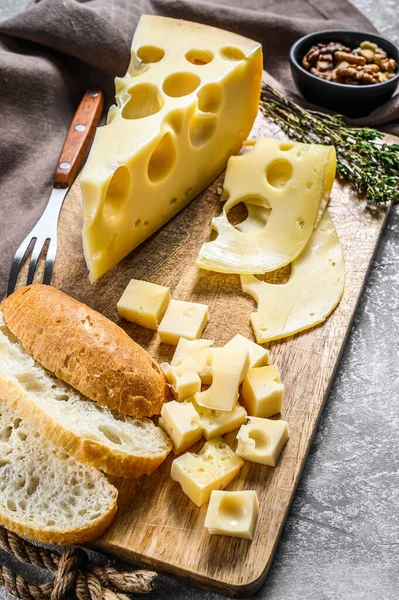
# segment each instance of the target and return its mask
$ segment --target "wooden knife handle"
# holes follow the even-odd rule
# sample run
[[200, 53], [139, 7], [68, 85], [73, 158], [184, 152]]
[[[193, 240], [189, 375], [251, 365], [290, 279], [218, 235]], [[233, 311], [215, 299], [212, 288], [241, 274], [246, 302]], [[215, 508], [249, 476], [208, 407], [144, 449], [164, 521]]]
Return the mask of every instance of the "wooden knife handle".
[[81, 101], [70, 126], [60, 155], [55, 174], [54, 183], [54, 188], [65, 188], [71, 186], [83, 161], [86, 151], [92, 140], [96, 127], [101, 116], [103, 105], [103, 91], [96, 89], [86, 91]]

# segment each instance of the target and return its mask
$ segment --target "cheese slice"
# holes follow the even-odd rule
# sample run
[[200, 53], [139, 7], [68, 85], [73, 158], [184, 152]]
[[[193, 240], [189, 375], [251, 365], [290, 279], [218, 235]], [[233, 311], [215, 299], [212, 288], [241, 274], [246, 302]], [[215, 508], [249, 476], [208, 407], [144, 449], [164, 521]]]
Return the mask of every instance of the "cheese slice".
[[225, 348], [234, 349], [246, 348], [248, 350], [250, 363], [249, 365], [250, 369], [256, 367], [260, 367], [268, 364], [270, 356], [269, 351], [261, 346], [239, 334], [237, 334], [224, 346]]
[[226, 31], [200, 24], [157, 16], [142, 15], [132, 42], [130, 65], [125, 77], [115, 79], [116, 103], [109, 111], [107, 125], [98, 128], [88, 160], [81, 177], [84, 213], [83, 239], [84, 251], [92, 282], [97, 279], [164, 224], [213, 181], [225, 167], [229, 156], [239, 151], [250, 131], [258, 109], [262, 71], [262, 51], [259, 43]]
[[244, 464], [243, 460], [236, 455], [224, 441], [223, 439], [218, 437], [206, 442], [201, 450], [198, 454], [190, 453], [186, 453], [178, 457], [172, 462], [171, 473], [171, 478], [180, 484], [184, 493], [198, 506], [208, 502], [212, 491], [216, 489], [224, 489], [228, 484], [237, 474]]
[[253, 296], [258, 304], [258, 311], [251, 314], [250, 318], [257, 342], [262, 343], [285, 337], [322, 323], [338, 304], [343, 294], [345, 275], [344, 259], [340, 242], [331, 218], [326, 210], [309, 243], [305, 250], [292, 264], [290, 278], [286, 284], [270, 284], [262, 281], [252, 275], [241, 275], [241, 282], [243, 291]]
[[[246, 274], [261, 274], [275, 270], [292, 262], [304, 249], [318, 220], [321, 207], [325, 207], [334, 180], [336, 163], [335, 149], [331, 146], [311, 145], [266, 138], [260, 138], [246, 143], [252, 146], [251, 150], [242, 155], [230, 158], [226, 172], [223, 197], [228, 198], [224, 205], [222, 214], [212, 220], [212, 226], [217, 233], [216, 239], [203, 244], [196, 262], [199, 267], [220, 272]], [[229, 223], [228, 214], [239, 203], [244, 203], [248, 210], [248, 217], [239, 227]], [[260, 207], [257, 211], [252, 207]]]
[[194, 397], [196, 403], [207, 408], [220, 411], [231, 411], [238, 399], [239, 395], [239, 386], [245, 377], [248, 371], [250, 362], [248, 349], [241, 347], [239, 349], [222, 347], [208, 350], [208, 356], [211, 360], [211, 365], [212, 382], [209, 388], [201, 392], [197, 392]]

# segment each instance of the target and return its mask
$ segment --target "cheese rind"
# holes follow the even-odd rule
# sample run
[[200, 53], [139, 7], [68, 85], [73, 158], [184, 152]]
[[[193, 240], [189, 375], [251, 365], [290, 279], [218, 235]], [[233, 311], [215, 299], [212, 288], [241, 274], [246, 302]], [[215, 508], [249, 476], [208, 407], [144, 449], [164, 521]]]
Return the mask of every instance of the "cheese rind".
[[304, 251], [291, 265], [291, 274], [287, 283], [276, 285], [261, 281], [252, 275], [241, 275], [241, 282], [243, 291], [253, 296], [258, 305], [258, 311], [251, 314], [250, 319], [257, 342], [262, 343], [289, 336], [321, 323], [326, 319], [338, 304], [344, 291], [345, 273], [344, 259], [340, 241], [330, 216], [326, 210]]
[[171, 478], [180, 484], [184, 493], [198, 506], [208, 502], [212, 491], [216, 489], [224, 489], [228, 484], [238, 473], [244, 464], [243, 460], [236, 455], [224, 441], [222, 438], [214, 438], [204, 444], [203, 448], [198, 454], [186, 453], [173, 461], [171, 469]]
[[[239, 151], [250, 131], [258, 110], [262, 72], [262, 51], [259, 43], [229, 32], [200, 24], [157, 16], [142, 15], [133, 38], [130, 63], [126, 76], [115, 79], [116, 105], [110, 108], [107, 125], [98, 128], [81, 180], [84, 214], [83, 237], [84, 251], [92, 282], [101, 276], [176, 214], [215, 179], [225, 167], [229, 156]], [[235, 55], [226, 55], [222, 50], [227, 47], [236, 49]]]
[[245, 408], [250, 416], [261, 417], [266, 418], [281, 412], [283, 398], [284, 396], [284, 385], [281, 383], [279, 370], [276, 365], [269, 365], [248, 370], [247, 375], [243, 382], [241, 392]]
[[[309, 240], [319, 216], [320, 207], [326, 204], [334, 178], [336, 161], [335, 150], [332, 146], [311, 145], [266, 138], [260, 138], [248, 142], [252, 147], [249, 152], [229, 159], [224, 185], [224, 197], [229, 199], [224, 204], [222, 215], [212, 220], [212, 227], [217, 233], [217, 238], [203, 244], [196, 262], [198, 267], [219, 272], [245, 274], [264, 274], [289, 264], [301, 253]], [[265, 214], [256, 213], [256, 218], [249, 212], [247, 221], [238, 226], [229, 223], [228, 214], [239, 203], [243, 203], [248, 207], [261, 207]]]
[[249, 417], [247, 424], [242, 426], [237, 434], [238, 446], [237, 444], [236, 454], [247, 461], [268, 465], [274, 467], [277, 462], [283, 448], [290, 436], [287, 422], [282, 420], [273, 420], [255, 417]]
[[235, 405], [231, 411], [219, 411], [208, 409], [199, 405], [194, 401], [195, 408], [199, 414], [203, 430], [203, 434], [206, 440], [211, 439], [215, 437], [220, 436], [235, 430], [247, 421], [247, 413], [244, 407], [237, 403]]
[[216, 490], [212, 492], [204, 524], [210, 534], [232, 536], [252, 540], [253, 538], [259, 511], [259, 504], [256, 491], [245, 490], [239, 491], [222, 491]]
[[191, 402], [180, 402], [172, 401], [163, 405], [159, 421], [159, 425], [171, 439], [173, 443], [173, 452], [176, 454], [180, 453], [188, 448], [198, 441], [202, 436], [202, 425], [198, 414]]
[[194, 397], [196, 403], [207, 408], [220, 411], [231, 411], [238, 400], [239, 394], [239, 386], [245, 377], [248, 371], [250, 360], [247, 348], [231, 348], [221, 347], [208, 350], [208, 357], [212, 363], [210, 363], [212, 378], [212, 382], [209, 388], [201, 392], [196, 393]]
[[249, 365], [250, 369], [256, 367], [260, 367], [268, 364], [270, 356], [269, 351], [258, 344], [246, 338], [240, 334], [238, 334], [225, 344], [224, 348], [234, 349], [245, 348], [248, 350], [249, 354], [250, 363]]
[[172, 298], [162, 320], [158, 328], [158, 332], [163, 343], [173, 345], [177, 345], [181, 337], [190, 340], [199, 339], [208, 321], [209, 315], [208, 306], [203, 304], [174, 300]]
[[117, 304], [117, 309], [121, 317], [131, 322], [136, 323], [144, 327], [156, 330], [160, 323], [170, 301], [170, 291], [168, 287], [163, 286], [145, 281], [132, 279], [126, 288]]

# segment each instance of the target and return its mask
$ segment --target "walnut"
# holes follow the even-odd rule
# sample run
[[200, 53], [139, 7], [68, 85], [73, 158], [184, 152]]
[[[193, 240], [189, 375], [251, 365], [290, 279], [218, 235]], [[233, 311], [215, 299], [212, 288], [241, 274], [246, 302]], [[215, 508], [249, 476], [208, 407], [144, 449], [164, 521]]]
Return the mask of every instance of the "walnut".
[[351, 53], [341, 52], [342, 51], [339, 51], [335, 52], [335, 59], [338, 61], [346, 61], [351, 64], [363, 65], [366, 63], [366, 59], [364, 57], [355, 55]]
[[366, 40], [353, 50], [338, 42], [331, 42], [327, 44], [319, 43], [311, 48], [303, 58], [302, 65], [313, 74], [324, 80], [353, 85], [369, 85], [386, 81], [392, 77], [397, 68], [396, 60], [388, 57], [385, 51], [372, 42]]

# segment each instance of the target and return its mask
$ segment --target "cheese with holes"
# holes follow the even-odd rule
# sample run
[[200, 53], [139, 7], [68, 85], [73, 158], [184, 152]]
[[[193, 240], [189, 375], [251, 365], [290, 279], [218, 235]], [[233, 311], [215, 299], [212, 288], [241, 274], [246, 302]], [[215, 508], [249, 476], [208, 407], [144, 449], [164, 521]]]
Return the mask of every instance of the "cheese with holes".
[[117, 310], [122, 317], [132, 322], [148, 328], [156, 330], [158, 327], [170, 301], [170, 291], [167, 287], [145, 281], [132, 279], [126, 288], [117, 304]]
[[246, 348], [249, 353], [249, 361], [250, 359], [249, 367], [251, 368], [263, 366], [268, 364], [270, 356], [269, 351], [261, 346], [239, 334], [238, 334], [228, 342], [224, 347], [226, 348], [233, 349]]
[[177, 454], [187, 449], [199, 440], [202, 436], [202, 425], [198, 414], [191, 402], [180, 402], [172, 401], [164, 404], [162, 408], [161, 416], [159, 420], [159, 425], [169, 436], [173, 443], [173, 452]]
[[221, 436], [237, 429], [247, 421], [247, 413], [244, 407], [237, 403], [235, 405], [231, 411], [220, 411], [209, 409], [199, 405], [193, 401], [195, 408], [199, 414], [203, 430], [204, 437], [208, 440], [218, 436]]
[[186, 21], [143, 14], [136, 29], [132, 43], [130, 64], [125, 76], [115, 80], [116, 105], [110, 108], [106, 125], [97, 129], [92, 148], [81, 177], [84, 213], [83, 246], [91, 280], [96, 280], [164, 224], [213, 181], [224, 168], [230, 155], [238, 152], [249, 133], [257, 113], [260, 94], [262, 70], [262, 51], [259, 43], [220, 29]]
[[158, 332], [162, 342], [167, 344], [176, 345], [181, 337], [191, 340], [200, 338], [203, 331], [208, 321], [209, 315], [208, 306], [203, 304], [175, 300], [171, 300], [162, 320], [158, 328]]
[[249, 370], [247, 375], [243, 382], [241, 393], [245, 407], [249, 415], [259, 417], [267, 418], [281, 412], [283, 398], [284, 396], [284, 385], [281, 383], [279, 370], [276, 365], [268, 365]]
[[212, 491], [216, 489], [224, 489], [238, 473], [244, 464], [243, 460], [237, 456], [223, 440], [222, 438], [215, 438], [205, 443], [199, 454], [190, 453], [186, 453], [173, 461], [171, 469], [171, 478], [180, 484], [184, 493], [198, 506], [208, 502]]
[[204, 339], [192, 340], [188, 340], [184, 338], [180, 338], [173, 357], [171, 363], [172, 366], [184, 366], [189, 369], [190, 361], [194, 361], [195, 365], [195, 369], [204, 384], [210, 385], [211, 381], [210, 368], [207, 364], [207, 356], [208, 350], [213, 343], [213, 341]]
[[194, 397], [196, 403], [207, 408], [220, 411], [231, 411], [238, 400], [239, 394], [239, 386], [247, 374], [250, 362], [248, 349], [241, 347], [236, 349], [223, 347], [208, 350], [208, 356], [210, 359], [212, 382], [209, 388], [201, 392], [196, 393]]
[[322, 323], [338, 304], [343, 294], [345, 277], [344, 259], [340, 242], [331, 218], [326, 210], [304, 251], [292, 264], [290, 277], [287, 283], [275, 285], [264, 282], [252, 275], [241, 275], [241, 282], [243, 291], [253, 296], [258, 305], [258, 311], [251, 314], [250, 318], [257, 342], [262, 343], [285, 337]]
[[[284, 142], [278, 139], [260, 138], [247, 142], [248, 150], [245, 154], [230, 158], [226, 172], [223, 196], [226, 201], [221, 215], [212, 220], [212, 226], [217, 233], [217, 238], [202, 245], [196, 264], [201, 268], [220, 272], [246, 274], [261, 274], [275, 270], [292, 262], [303, 250], [310, 238], [318, 219], [321, 207], [325, 207], [335, 176], [336, 159], [334, 146], [310, 145], [294, 142]], [[242, 202], [248, 208], [248, 218], [238, 226], [231, 225], [228, 216], [230, 211]]]
[[250, 417], [247, 424], [243, 425], [240, 429], [237, 435], [238, 445], [235, 453], [246, 461], [263, 464], [274, 467], [277, 462], [283, 448], [287, 442], [290, 436], [287, 422], [283, 420], [273, 420], [255, 417]]
[[167, 363], [163, 363], [160, 365], [170, 385], [176, 400], [180, 402], [189, 398], [201, 390], [201, 380], [196, 369], [196, 364], [193, 359], [187, 358], [184, 362], [176, 366], [170, 365]]
[[231, 491], [224, 491], [216, 490], [212, 492], [204, 524], [210, 534], [232, 536], [252, 540], [254, 533], [258, 516], [259, 509], [259, 505], [256, 491], [249, 490]]

